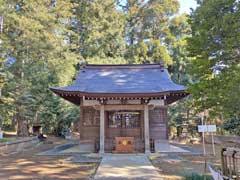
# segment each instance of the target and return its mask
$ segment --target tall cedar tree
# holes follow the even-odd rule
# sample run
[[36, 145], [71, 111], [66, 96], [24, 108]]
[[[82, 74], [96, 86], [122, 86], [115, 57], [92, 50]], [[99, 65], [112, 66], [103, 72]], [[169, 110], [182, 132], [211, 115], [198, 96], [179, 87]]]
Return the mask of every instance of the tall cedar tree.
[[240, 104], [240, 55], [239, 51], [240, 43], [240, 24], [239, 20], [240, 14], [240, 2], [237, 0], [205, 0], [203, 1], [199, 1], [199, 7], [191, 14], [190, 21], [192, 32], [192, 37], [188, 39], [188, 50], [191, 58], [192, 58], [189, 69], [190, 75], [194, 78], [198, 79], [198, 81], [192, 84], [189, 89], [194, 99], [192, 103], [194, 108], [195, 106], [199, 112], [205, 109], [207, 109], [212, 112], [212, 115], [217, 116], [222, 113], [225, 117], [232, 116], [239, 116], [240, 112], [239, 108]]
[[79, 48], [75, 50], [80, 53], [83, 59], [91, 63], [122, 63], [123, 59], [123, 55], [125, 51], [125, 43], [123, 34], [124, 32], [124, 15], [120, 10], [116, 8], [116, 0], [103, 0], [105, 1], [97, 0], [94, 1], [90, 0], [74, 0], [74, 3], [77, 4], [73, 11], [76, 17], [73, 21], [73, 30], [78, 34], [78, 38], [73, 40], [77, 42]]
[[178, 0], [164, 0], [166, 1], [158, 0], [151, 0], [147, 1], [141, 0], [127, 0], [126, 4], [122, 5], [123, 11], [126, 15], [125, 32], [127, 43], [127, 49], [126, 56], [129, 62], [136, 63], [147, 63], [151, 62], [156, 63], [162, 60], [166, 66], [171, 65], [173, 61], [170, 55], [170, 45], [172, 36], [169, 27], [170, 20], [173, 15], [177, 13], [179, 8], [179, 4]]
[[3, 89], [4, 102], [0, 105], [2, 118], [9, 121], [11, 118], [18, 123], [17, 131], [19, 135], [27, 135], [27, 125], [35, 121], [44, 123], [46, 127], [50, 126], [52, 129], [56, 128], [57, 124], [63, 117], [64, 106], [62, 102], [49, 91], [49, 87], [63, 85], [68, 83], [74, 73], [73, 63], [76, 64], [77, 56], [70, 51], [72, 44], [68, 43], [70, 38], [74, 33], [67, 28], [69, 23], [69, 17], [73, 16], [71, 12], [73, 5], [70, 1], [62, 0], [53, 1], [51, 0], [40, 0], [42, 1], [28, 0], [24, 1], [20, 0], [6, 0], [1, 7], [1, 13], [4, 18], [4, 27], [2, 35], [2, 39], [1, 53], [6, 62], [7, 82]]

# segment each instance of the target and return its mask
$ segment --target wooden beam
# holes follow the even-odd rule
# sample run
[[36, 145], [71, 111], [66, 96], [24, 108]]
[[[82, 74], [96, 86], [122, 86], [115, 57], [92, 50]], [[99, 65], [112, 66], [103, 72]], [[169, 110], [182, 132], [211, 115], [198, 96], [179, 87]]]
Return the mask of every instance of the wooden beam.
[[144, 105], [138, 104], [140, 105], [105, 105], [105, 110], [144, 110]]
[[[137, 110], [144, 110], [144, 105], [140, 104], [138, 105], [104, 105], [104, 110], [107, 111], [122, 110], [134, 110], [132, 111]], [[94, 105], [93, 108], [97, 110], [100, 110], [100, 107], [102, 106], [98, 105]]]

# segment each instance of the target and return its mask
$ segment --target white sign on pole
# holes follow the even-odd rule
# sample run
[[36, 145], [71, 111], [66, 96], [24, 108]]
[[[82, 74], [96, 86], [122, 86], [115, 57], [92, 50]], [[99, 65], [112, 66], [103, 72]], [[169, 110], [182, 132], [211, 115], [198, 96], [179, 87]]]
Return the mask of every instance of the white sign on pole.
[[205, 125], [198, 125], [198, 132], [207, 132], [207, 126]]
[[216, 125], [198, 125], [198, 132], [216, 132]]
[[208, 132], [216, 132], [216, 125], [207, 125]]

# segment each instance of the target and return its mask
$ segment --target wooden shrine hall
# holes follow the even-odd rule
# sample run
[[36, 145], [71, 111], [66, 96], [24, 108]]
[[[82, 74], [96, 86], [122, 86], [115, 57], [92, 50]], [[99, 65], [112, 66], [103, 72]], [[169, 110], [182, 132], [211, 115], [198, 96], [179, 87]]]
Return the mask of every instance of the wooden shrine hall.
[[80, 141], [82, 141], [94, 143], [95, 150], [101, 153], [108, 152], [124, 153], [139, 152], [143, 152], [148, 153], [155, 150], [157, 146], [161, 145], [161, 142], [168, 141], [167, 110], [168, 105], [188, 95], [185, 90], [184, 86], [175, 84], [171, 79], [166, 68], [161, 64], [119, 65], [85, 65], [80, 71], [75, 82], [71, 85], [65, 87], [51, 88], [52, 91], [61, 97], [79, 106], [80, 106], [80, 121], [79, 125], [80, 137]]

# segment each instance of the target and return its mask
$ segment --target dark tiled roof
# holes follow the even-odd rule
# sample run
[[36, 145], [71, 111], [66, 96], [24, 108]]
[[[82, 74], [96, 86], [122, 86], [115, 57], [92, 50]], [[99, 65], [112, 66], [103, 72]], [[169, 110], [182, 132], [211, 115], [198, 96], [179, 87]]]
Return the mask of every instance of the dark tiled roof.
[[87, 65], [84, 69], [80, 71], [77, 77], [75, 82], [71, 85], [64, 87], [55, 88], [51, 88], [54, 92], [58, 91], [59, 92], [63, 91], [66, 92], [73, 92], [103, 94], [115, 94], [113, 93], [122, 94], [126, 94], [145, 93], [143, 94], [152, 93], [157, 93], [182, 91], [186, 90], [184, 86], [176, 84], [171, 80], [167, 70], [165, 69], [161, 69], [159, 64], [151, 64], [147, 65]]

